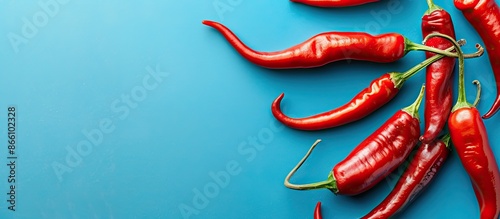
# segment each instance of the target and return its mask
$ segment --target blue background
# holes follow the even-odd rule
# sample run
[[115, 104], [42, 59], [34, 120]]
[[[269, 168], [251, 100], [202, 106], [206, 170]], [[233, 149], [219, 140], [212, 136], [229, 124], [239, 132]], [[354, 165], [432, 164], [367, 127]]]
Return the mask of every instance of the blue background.
[[[2, 218], [183, 218], [181, 209], [191, 209], [190, 218], [311, 218], [316, 201], [323, 201], [323, 218], [358, 218], [368, 212], [388, 194], [396, 181], [385, 180], [368, 192], [355, 197], [335, 196], [329, 190], [297, 191], [284, 188], [283, 180], [292, 167], [299, 161], [312, 143], [320, 137], [323, 141], [295, 177], [293, 182], [311, 182], [325, 179], [332, 167], [397, 110], [413, 102], [425, 77], [423, 71], [409, 80], [395, 99], [372, 115], [358, 122], [334, 129], [312, 132], [299, 131], [284, 127], [276, 122], [270, 111], [270, 103], [282, 92], [287, 93], [282, 105], [286, 114], [298, 117], [315, 114], [339, 106], [385, 72], [406, 70], [425, 59], [423, 52], [411, 52], [399, 61], [387, 64], [352, 61], [342, 61], [319, 68], [303, 70], [269, 70], [253, 65], [240, 56], [217, 31], [201, 24], [204, 18], [221, 22], [234, 31], [243, 41], [256, 50], [269, 51], [280, 50], [301, 42], [317, 33], [329, 31], [364, 31], [372, 33], [399, 32], [415, 42], [422, 41], [420, 28], [421, 18], [428, 5], [422, 0], [388, 0], [357, 7], [337, 9], [320, 9], [286, 1], [213, 0], [197, 1], [91, 1], [61, 0], [48, 11], [42, 5], [55, 1], [12, 1], [0, 0], [0, 69], [1, 75], [0, 124], [0, 165], [0, 214]], [[479, 210], [470, 182], [454, 151], [433, 182], [419, 198], [401, 214], [401, 218], [477, 218]], [[469, 82], [478, 78], [483, 84], [483, 98], [478, 107], [483, 114], [489, 109], [496, 93], [492, 72], [486, 55], [466, 61], [467, 98], [472, 102], [476, 90]], [[17, 106], [17, 133], [16, 212], [7, 211], [8, 184], [6, 136], [7, 106]], [[467, 39], [466, 52], [473, 52], [475, 43], [482, 41], [451, 1], [435, 0], [437, 4], [449, 11], [454, 21], [457, 37]], [[499, 115], [485, 121], [495, 154], [500, 157]], [[32, 23], [36, 30], [23, 35], [27, 23]], [[153, 80], [147, 69], [157, 70], [159, 80]], [[389, 4], [399, 4], [396, 13], [388, 13]], [[24, 37], [18, 45], [11, 42], [13, 36]], [[144, 87], [143, 80], [157, 87]], [[93, 132], [94, 144], [86, 135]], [[86, 153], [74, 155], [77, 148]]]

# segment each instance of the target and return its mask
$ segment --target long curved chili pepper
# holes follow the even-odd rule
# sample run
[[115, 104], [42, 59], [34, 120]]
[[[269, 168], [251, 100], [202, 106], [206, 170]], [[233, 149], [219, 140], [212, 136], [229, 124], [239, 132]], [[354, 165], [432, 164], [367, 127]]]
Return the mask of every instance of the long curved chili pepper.
[[[425, 143], [430, 143], [438, 136], [446, 124], [446, 121], [451, 110], [453, 96], [451, 78], [453, 73], [455, 62], [454, 58], [446, 57], [429, 65], [426, 70], [426, 94], [424, 108], [424, 132], [419, 140]], [[453, 23], [450, 14], [440, 7], [434, 4], [432, 0], [427, 0], [429, 8], [422, 18], [421, 30], [424, 38], [430, 34], [436, 32], [450, 36], [455, 38], [455, 33]], [[446, 49], [453, 45], [443, 38], [436, 37], [425, 41], [424, 45], [430, 46], [439, 49]], [[434, 56], [434, 53], [426, 52], [426, 58]]]
[[380, 0], [290, 0], [290, 1], [318, 7], [344, 7], [355, 6], [374, 2], [378, 2]]
[[482, 117], [486, 119], [492, 117], [500, 108], [500, 48], [500, 9], [495, 0], [454, 0], [455, 7], [462, 11], [463, 14], [470, 24], [475, 28], [485, 45], [496, 82], [497, 94], [493, 104], [489, 110]]
[[[392, 190], [386, 198], [369, 213], [362, 217], [362, 219], [366, 219], [389, 218], [403, 211], [427, 186], [434, 178], [437, 174], [446, 160], [451, 150], [450, 139], [450, 134], [446, 134], [440, 139], [436, 139], [430, 143], [422, 143], [409, 158], [409, 162], [407, 167]], [[477, 104], [480, 98], [481, 88], [479, 81], [475, 80], [472, 82], [477, 85], [477, 92], [476, 99], [473, 105]], [[315, 215], [319, 214], [321, 218], [321, 213], [319, 208], [320, 202], [316, 205]]]
[[[469, 176], [480, 208], [480, 219], [495, 219], [499, 217], [500, 213], [500, 174], [499, 169], [489, 142], [486, 128], [479, 112], [475, 106], [467, 102], [464, 85], [464, 58], [460, 55], [463, 51], [456, 45], [457, 52], [459, 55], [459, 73], [458, 96], [457, 102], [453, 107], [448, 120], [448, 125], [451, 138], [461, 162]], [[436, 35], [452, 41], [453, 39], [444, 35]]]
[[392, 216], [400, 212], [419, 195], [422, 190], [426, 187], [435, 176], [448, 156], [450, 150], [448, 145], [450, 137], [448, 134], [439, 139], [437, 139], [429, 144], [422, 143], [415, 152], [407, 168], [398, 181], [390, 193], [382, 202], [366, 215], [361, 218], [363, 219], [389, 218]]
[[301, 161], [292, 170], [285, 179], [285, 186], [292, 189], [303, 190], [326, 188], [336, 194], [349, 195], [356, 195], [368, 190], [382, 180], [403, 162], [408, 156], [417, 143], [420, 132], [418, 109], [422, 100], [425, 86], [423, 86], [418, 97], [413, 104], [403, 109], [399, 110], [380, 127], [363, 141], [343, 160], [336, 165], [330, 173], [326, 181], [302, 185], [298, 185], [290, 183], [290, 179], [297, 170], [301, 166], [311, 153], [320, 140], [315, 142]]
[[[371, 82], [369, 86], [358, 93], [355, 97], [345, 104], [332, 110], [315, 115], [303, 118], [293, 118], [289, 117], [282, 112], [280, 106], [284, 94], [281, 94], [278, 98], [274, 100], [271, 106], [271, 110], [275, 118], [282, 123], [289, 127], [301, 130], [320, 130], [335, 127], [356, 121], [367, 116], [388, 102], [395, 97], [406, 80], [428, 65], [443, 57], [442, 55], [436, 55], [415, 66], [406, 72], [400, 73], [394, 72], [385, 74]], [[469, 55], [469, 57], [480, 56], [484, 51], [479, 45], [476, 53]], [[454, 48], [452, 47], [444, 51], [450, 51]]]
[[204, 20], [202, 23], [218, 30], [235, 49], [245, 58], [251, 62], [262, 67], [277, 69], [304, 68], [309, 68], [322, 66], [331, 62], [342, 60], [360, 60], [383, 63], [392, 62], [400, 59], [410, 51], [417, 50], [429, 51], [440, 54], [456, 58], [456, 54], [444, 51], [412, 42], [402, 35], [395, 33], [384, 34], [375, 36], [366, 33], [358, 32], [327, 32], [316, 35], [302, 43], [281, 51], [271, 52], [261, 52], [253, 50], [247, 46], [230, 30], [222, 24], [212, 21]]
[[322, 219], [321, 208], [321, 202], [318, 202], [315, 208], [314, 215], [314, 219]]

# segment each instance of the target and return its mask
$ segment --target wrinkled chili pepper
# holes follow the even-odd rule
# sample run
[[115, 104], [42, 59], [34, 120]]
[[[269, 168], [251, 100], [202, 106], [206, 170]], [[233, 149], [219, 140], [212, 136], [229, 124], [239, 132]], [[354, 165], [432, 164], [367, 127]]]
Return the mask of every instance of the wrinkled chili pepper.
[[495, 0], [454, 0], [455, 7], [462, 11], [463, 14], [468, 21], [476, 30], [483, 41], [486, 48], [491, 66], [495, 77], [497, 90], [497, 94], [492, 106], [482, 117], [486, 119], [492, 117], [500, 108], [500, 39], [500, 9]]
[[322, 219], [321, 208], [321, 202], [318, 202], [315, 208], [314, 215], [314, 219]]
[[344, 7], [355, 6], [374, 2], [378, 2], [380, 0], [290, 0], [290, 1], [318, 7]]
[[440, 54], [456, 58], [456, 54], [444, 51], [412, 42], [402, 35], [395, 33], [384, 34], [375, 36], [366, 33], [358, 32], [327, 32], [316, 35], [302, 43], [287, 49], [275, 52], [261, 52], [253, 50], [247, 46], [230, 30], [222, 24], [212, 21], [204, 20], [203, 24], [214, 28], [219, 31], [234, 48], [245, 58], [251, 62], [262, 67], [277, 69], [304, 68], [309, 68], [322, 66], [331, 62], [342, 60], [360, 60], [383, 63], [392, 62], [400, 59], [410, 51], [419, 50], [429, 51]]
[[448, 134], [439, 139], [437, 139], [429, 144], [422, 143], [415, 152], [407, 168], [401, 176], [396, 184], [390, 193], [382, 202], [366, 215], [361, 218], [364, 219], [389, 218], [400, 212], [413, 201], [435, 176], [448, 156], [450, 150], [448, 145], [450, 137]]
[[[452, 106], [452, 102], [453, 96], [451, 79], [455, 63], [455, 59], [446, 57], [429, 65], [426, 70], [426, 94], [424, 108], [424, 132], [419, 140], [425, 143], [430, 143], [438, 136], [444, 127]], [[440, 7], [434, 4], [432, 0], [427, 0], [429, 8], [422, 18], [422, 23], [421, 28], [424, 39], [431, 33], [436, 32], [444, 34], [455, 38], [455, 33], [453, 23], [450, 14]], [[449, 48], [453, 44], [442, 38], [436, 37], [428, 40], [423, 44], [439, 49]], [[434, 56], [434, 53], [426, 52], [426, 58]]]
[[[448, 125], [452, 142], [463, 166], [471, 179], [472, 184], [480, 209], [480, 219], [495, 219], [499, 217], [500, 213], [500, 174], [498, 166], [489, 142], [486, 128], [479, 112], [475, 106], [467, 102], [464, 85], [464, 60], [461, 56], [462, 50], [456, 45], [457, 52], [459, 55], [459, 73], [458, 96], [457, 102], [453, 107], [448, 120]], [[444, 35], [437, 35], [452, 41], [453, 39]]]
[[[271, 110], [275, 118], [282, 123], [289, 127], [301, 130], [320, 130], [335, 127], [356, 121], [369, 115], [376, 110], [381, 107], [395, 97], [404, 83], [408, 79], [419, 71], [435, 61], [441, 59], [443, 55], [436, 55], [428, 59], [418, 65], [403, 73], [394, 72], [385, 74], [371, 82], [369, 86], [363, 90], [347, 103], [335, 109], [315, 115], [303, 118], [293, 118], [289, 117], [282, 112], [280, 106], [284, 94], [281, 94], [278, 98], [274, 100], [271, 106]], [[482, 55], [484, 51], [479, 45], [476, 53], [469, 55], [469, 57], [473, 57]], [[454, 48], [452, 47], [444, 51], [450, 51]]]
[[330, 173], [326, 181], [302, 185], [298, 185], [290, 183], [290, 178], [306, 160], [316, 146], [321, 140], [317, 140], [302, 159], [292, 170], [285, 179], [285, 186], [292, 189], [303, 190], [326, 188], [336, 194], [349, 195], [356, 195], [368, 190], [374, 186], [383, 179], [401, 164], [408, 156], [417, 143], [420, 132], [418, 109], [422, 100], [425, 86], [423, 86], [418, 97], [413, 104], [398, 111], [391, 117], [380, 127], [363, 141], [343, 160], [336, 165]]

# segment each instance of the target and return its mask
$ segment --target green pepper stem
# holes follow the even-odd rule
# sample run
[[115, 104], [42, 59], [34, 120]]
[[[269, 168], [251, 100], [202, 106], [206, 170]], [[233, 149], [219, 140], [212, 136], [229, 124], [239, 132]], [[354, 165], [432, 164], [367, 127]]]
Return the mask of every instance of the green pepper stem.
[[414, 119], [415, 118], [419, 119], [419, 115], [418, 110], [422, 101], [424, 94], [425, 89], [425, 85], [422, 85], [421, 89], [418, 96], [414, 102], [409, 106], [402, 109], [404, 111], [411, 115]]
[[[425, 60], [417, 65], [402, 73], [402, 78], [405, 80], [409, 78], [419, 71], [431, 64], [440, 59], [444, 57], [443, 55], [435, 55]], [[454, 49], [452, 48], [448, 48], [448, 49], [444, 51], [450, 51]]]
[[[477, 50], [477, 51], [471, 54], [463, 54], [464, 59], [475, 58], [482, 56], [484, 53], [484, 49], [480, 44], [476, 44], [475, 47]], [[465, 45], [461, 43], [462, 39], [458, 41], [457, 40], [458, 45], [464, 46], [462, 45]], [[427, 37], [426, 39], [428, 39]]]
[[[444, 57], [443, 55], [435, 55], [414, 66], [408, 70], [404, 72], [400, 73], [391, 73], [391, 77], [396, 88], [401, 88], [402, 86], [406, 81], [408, 79], [417, 73], [421, 70], [438, 60]], [[455, 48], [451, 47], [445, 50], [446, 51], [450, 51], [454, 49]]]
[[[417, 72], [421, 70], [434, 62], [444, 57], [443, 55], [435, 55], [430, 58], [427, 59], [415, 66], [405, 72], [402, 73], [402, 78], [406, 80], [407, 79], [412, 76]], [[451, 47], [445, 50], [443, 51], [451, 51], [455, 48], [453, 47]]]
[[[466, 99], [465, 85], [464, 80], [464, 60], [463, 53], [461, 49], [462, 48], [457, 48], [457, 52], [459, 55], [459, 59], [458, 57], [459, 63], [459, 76], [458, 93], [457, 104], [454, 106], [452, 111], [453, 111], [458, 107], [466, 105], [470, 105], [469, 104]], [[453, 42], [454, 44], [455, 46], [455, 42]]]
[[[423, 44], [418, 44], [413, 42], [406, 38], [405, 39], [405, 45], [406, 45], [405, 49], [405, 53], [407, 53], [414, 50], [425, 51], [434, 53], [439, 54], [444, 56], [458, 58], [458, 55], [449, 51], [435, 48], [424, 45], [426, 40], [423, 41]], [[464, 58], [475, 58], [481, 56], [483, 52], [478, 53], [477, 51], [476, 53], [470, 54], [464, 54]], [[458, 41], [457, 41], [461, 46], [465, 45], [466, 41], [462, 39]], [[480, 48], [476, 45], [477, 49], [482, 49], [482, 47]]]
[[450, 151], [452, 148], [450, 143], [451, 141], [450, 142], [451, 137], [449, 133], [446, 133], [445, 135], [441, 137], [441, 140]]
[[405, 53], [416, 50], [419, 51], [426, 51], [435, 53], [450, 57], [457, 57], [457, 55], [449, 51], [442, 50], [435, 48], [427, 46], [420, 44], [415, 43], [406, 38], [405, 39]]
[[[393, 82], [394, 82], [396, 88], [401, 88], [401, 87], [405, 82], [408, 79], [417, 73], [424, 68], [428, 66], [438, 60], [444, 57], [443, 55], [434, 55], [408, 70], [402, 73], [392, 73]], [[476, 52], [471, 54], [467, 54], [468, 58], [473, 58], [481, 56], [484, 52], [484, 48], [478, 44], [476, 44], [476, 48], [477, 50]], [[454, 46], [442, 51], [448, 52], [454, 50]], [[459, 45], [463, 45], [465, 44], [465, 40], [459, 40], [458, 43]]]
[[482, 91], [481, 84], [479, 81], [480, 80], [474, 80], [472, 83], [476, 85], [477, 90], [476, 93], [476, 97], [474, 103], [472, 104], [475, 108], [479, 102], [481, 94], [481, 89]]
[[290, 179], [293, 175], [302, 165], [312, 152], [316, 145], [320, 143], [322, 141], [319, 139], [314, 142], [314, 143], [311, 147], [306, 154], [299, 162], [291, 171], [287, 176], [285, 179], [284, 185], [289, 188], [291, 189], [300, 190], [305, 190], [318, 189], [325, 188], [329, 189], [335, 193], [339, 192], [338, 191], [335, 178], [334, 178], [332, 173], [330, 173], [327, 180], [319, 182], [299, 185], [290, 183]]
[[428, 8], [428, 9], [425, 13], [425, 15], [429, 15], [434, 11], [443, 9], [441, 7], [435, 4], [434, 4], [433, 0], [427, 0]]
[[431, 37], [441, 37], [451, 42], [454, 46], [457, 51], [459, 63], [458, 65], [459, 67], [459, 75], [458, 92], [458, 96], [456, 104], [452, 107], [452, 112], [458, 109], [465, 107], [470, 107], [474, 106], [467, 102], [466, 97], [465, 87], [464, 76], [464, 59], [463, 52], [460, 47], [458, 43], [451, 37], [443, 34], [437, 33], [432, 33], [427, 36], [426, 39], [428, 39]]

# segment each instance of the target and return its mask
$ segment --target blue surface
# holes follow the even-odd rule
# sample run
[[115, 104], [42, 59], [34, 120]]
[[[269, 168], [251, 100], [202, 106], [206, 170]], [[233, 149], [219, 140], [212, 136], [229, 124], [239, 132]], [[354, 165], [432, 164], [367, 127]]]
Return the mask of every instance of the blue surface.
[[[322, 201], [324, 218], [358, 218], [372, 209], [388, 194], [395, 182], [386, 180], [364, 194], [354, 197], [335, 196], [329, 190], [297, 191], [283, 187], [283, 179], [317, 138], [324, 139], [294, 179], [295, 183], [324, 180], [330, 169], [397, 110], [413, 102], [424, 79], [423, 71], [409, 80], [395, 99], [377, 112], [361, 121], [343, 127], [317, 132], [303, 132], [284, 127], [275, 121], [270, 111], [270, 103], [282, 92], [287, 93], [282, 106], [290, 116], [305, 116], [328, 110], [344, 103], [376, 77], [388, 71], [404, 71], [423, 60], [423, 52], [412, 52], [396, 63], [382, 64], [355, 61], [334, 63], [320, 68], [304, 70], [270, 70], [257, 67], [241, 57], [216, 30], [200, 24], [205, 19], [219, 21], [231, 28], [243, 41], [256, 50], [270, 51], [284, 49], [321, 32], [332, 31], [367, 31], [371, 33], [399, 32], [416, 42], [421, 42], [420, 19], [427, 6], [424, 0], [401, 1], [389, 0], [358, 7], [339, 9], [322, 9], [291, 3], [286, 0], [273, 1], [223, 0], [195, 1], [142, 1], [138, 2], [110, 1], [8, 1], [2, 0], [0, 10], [0, 70], [2, 74], [0, 108], [0, 139], [3, 143], [0, 149], [0, 163], [7, 163], [6, 133], [8, 105], [17, 108], [16, 212], [9, 211], [6, 201], [0, 204], [1, 218], [183, 218], [183, 212], [191, 218], [311, 218], [316, 201]], [[477, 218], [479, 210], [470, 182], [454, 152], [431, 185], [400, 217], [405, 218]], [[493, 77], [486, 54], [482, 58], [466, 60], [466, 82], [479, 79], [483, 86], [483, 98], [478, 108], [483, 114], [490, 106], [496, 93]], [[435, 0], [437, 4], [449, 11], [453, 18], [458, 38], [468, 39], [464, 51], [473, 52], [475, 43], [482, 41], [451, 1]], [[500, 135], [499, 114], [486, 122], [495, 155], [500, 158]], [[8, 171], [5, 167], [0, 170], [0, 200], [5, 200], [9, 192]], [[383, 19], [378, 15], [388, 11], [388, 4], [399, 4], [396, 11]], [[467, 83], [468, 100], [473, 101], [475, 88]], [[56, 3], [47, 7], [42, 6], [48, 2]]]

